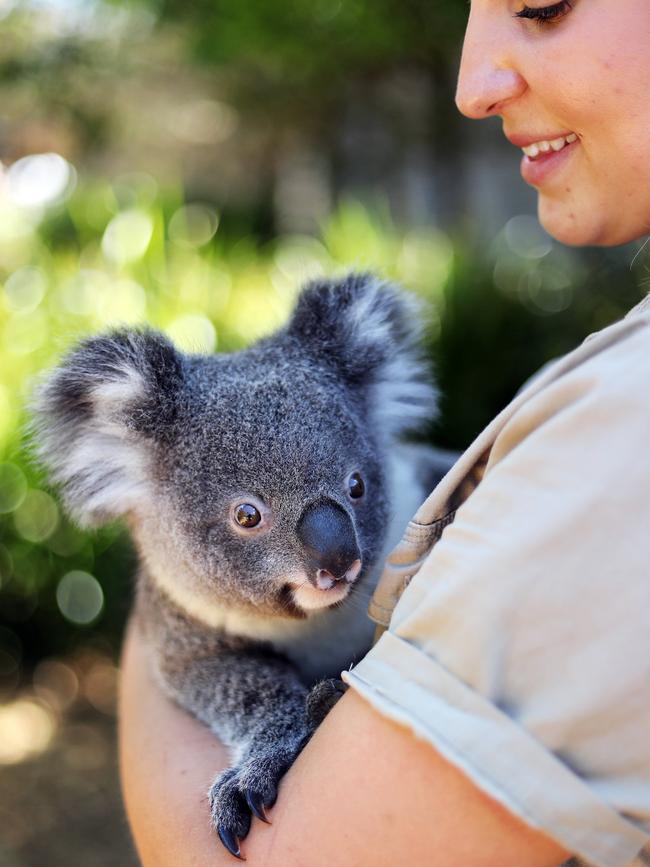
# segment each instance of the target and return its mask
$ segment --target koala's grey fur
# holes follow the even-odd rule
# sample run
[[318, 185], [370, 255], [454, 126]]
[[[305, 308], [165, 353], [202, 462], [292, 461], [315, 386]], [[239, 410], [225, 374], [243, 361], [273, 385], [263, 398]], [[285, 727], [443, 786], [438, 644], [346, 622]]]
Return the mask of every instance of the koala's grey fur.
[[[370, 646], [373, 628], [364, 611], [386, 553], [399, 539], [405, 523], [450, 463], [422, 447], [400, 445], [400, 436], [432, 418], [436, 398], [417, 350], [417, 313], [404, 295], [369, 275], [351, 275], [339, 281], [311, 283], [301, 294], [288, 325], [245, 351], [229, 355], [183, 355], [157, 332], [124, 330], [84, 341], [42, 385], [35, 406], [37, 448], [71, 515], [82, 525], [93, 526], [124, 515], [140, 554], [136, 611], [150, 645], [154, 669], [166, 693], [207, 725], [233, 750], [233, 766], [218, 777], [209, 794], [214, 823], [224, 844], [236, 856], [254, 813], [261, 817], [276, 798], [278, 783], [336, 696], [327, 684], [309, 688], [356, 662]], [[320, 555], [306, 549], [306, 515], [317, 522], [317, 544], [338, 544], [327, 538], [327, 519], [338, 523], [361, 562], [361, 571], [345, 600], [327, 604], [314, 581]], [[263, 528], [243, 531], [231, 520], [234, 505], [253, 501], [263, 513]], [[345, 481], [353, 470], [361, 473], [366, 487], [362, 499], [350, 500]], [[332, 594], [348, 590], [338, 576]]]

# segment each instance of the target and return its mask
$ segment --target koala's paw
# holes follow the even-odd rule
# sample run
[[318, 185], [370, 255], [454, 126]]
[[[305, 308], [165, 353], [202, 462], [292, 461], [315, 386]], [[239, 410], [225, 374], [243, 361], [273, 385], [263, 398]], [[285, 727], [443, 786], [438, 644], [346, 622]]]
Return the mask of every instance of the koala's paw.
[[314, 727], [319, 725], [342, 696], [347, 689], [346, 685], [340, 679], [327, 679], [316, 684], [311, 690], [307, 697], [307, 714], [310, 724]]
[[241, 860], [245, 860], [241, 853], [240, 843], [247, 835], [250, 829], [252, 815], [270, 824], [265, 811], [275, 803], [280, 780], [291, 765], [306, 742], [306, 737], [291, 746], [287, 746], [250, 756], [237, 767], [228, 769], [218, 776], [208, 794], [212, 820], [221, 841], [230, 853]]

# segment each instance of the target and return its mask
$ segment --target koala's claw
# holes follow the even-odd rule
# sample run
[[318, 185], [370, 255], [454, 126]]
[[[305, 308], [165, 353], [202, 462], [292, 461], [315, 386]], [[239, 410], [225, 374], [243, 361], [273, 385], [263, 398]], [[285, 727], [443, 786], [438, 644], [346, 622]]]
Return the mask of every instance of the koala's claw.
[[224, 846], [229, 852], [240, 860], [244, 860], [240, 848], [240, 841], [244, 839], [249, 832], [251, 820], [251, 813], [241, 792], [237, 775], [237, 769], [231, 768], [222, 773], [214, 782], [208, 796], [213, 824], [217, 831], [220, 839]]
[[311, 690], [307, 698], [307, 715], [310, 722], [314, 728], [320, 724], [347, 689], [346, 685], [339, 679], [331, 678], [322, 681], [316, 684]]
[[272, 803], [265, 803], [261, 794], [246, 788], [245, 795], [246, 802], [252, 813], [259, 819], [267, 824], [271, 824], [271, 823], [266, 814], [265, 807], [271, 807], [275, 801], [274, 797]]
[[225, 770], [215, 781], [209, 793], [209, 799], [212, 821], [225, 848], [233, 855], [243, 861], [240, 845], [249, 832], [253, 816], [270, 825], [266, 809], [273, 806], [277, 798], [279, 782], [299, 751], [302, 741], [298, 739], [282, 747], [252, 755], [239, 766]]
[[242, 861], [246, 860], [241, 852], [239, 840], [231, 831], [224, 827], [218, 826], [217, 831], [220, 839], [222, 843], [229, 852], [238, 859]]

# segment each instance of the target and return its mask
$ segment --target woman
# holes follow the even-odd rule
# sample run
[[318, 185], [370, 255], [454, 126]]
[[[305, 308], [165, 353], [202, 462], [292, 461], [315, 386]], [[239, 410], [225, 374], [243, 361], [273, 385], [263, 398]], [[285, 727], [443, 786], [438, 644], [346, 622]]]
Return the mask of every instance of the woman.
[[[552, 867], [574, 855], [602, 867], [650, 863], [650, 776], [650, 586], [645, 548], [650, 465], [645, 455], [650, 416], [645, 390], [650, 376], [650, 310], [641, 305], [625, 320], [588, 339], [582, 347], [546, 370], [482, 433], [421, 509], [391, 560], [400, 588], [426, 558], [401, 597], [390, 580], [380, 583], [372, 609], [389, 628], [366, 658], [346, 676], [350, 687], [285, 779], [270, 827], [255, 821], [244, 851], [251, 864], [353, 867], [411, 865], [491, 867]], [[470, 118], [502, 117], [505, 134], [522, 154], [522, 175], [538, 190], [540, 222], [558, 240], [571, 245], [615, 245], [643, 236], [650, 225], [650, 8], [646, 0], [528, 0], [472, 0], [458, 84], [457, 107]], [[150, 681], [140, 637], [132, 629], [124, 655], [121, 719], [122, 767], [126, 804], [144, 865], [232, 864], [210, 829], [204, 792], [227, 757], [211, 734], [165, 701]]]

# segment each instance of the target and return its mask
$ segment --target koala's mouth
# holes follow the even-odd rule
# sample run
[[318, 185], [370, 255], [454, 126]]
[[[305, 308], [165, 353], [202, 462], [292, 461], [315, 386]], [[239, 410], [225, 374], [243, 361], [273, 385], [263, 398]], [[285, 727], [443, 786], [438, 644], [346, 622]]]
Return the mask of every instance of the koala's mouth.
[[324, 569], [317, 569], [314, 575], [306, 575], [300, 580], [290, 583], [294, 605], [303, 611], [310, 612], [326, 608], [335, 605], [346, 598], [361, 571], [361, 560], [356, 560], [340, 578], [336, 578], [332, 573]]

